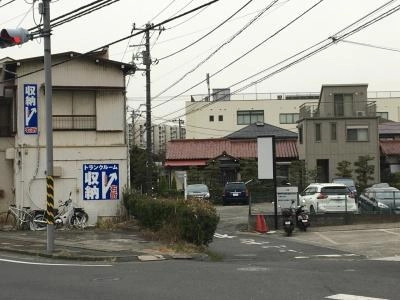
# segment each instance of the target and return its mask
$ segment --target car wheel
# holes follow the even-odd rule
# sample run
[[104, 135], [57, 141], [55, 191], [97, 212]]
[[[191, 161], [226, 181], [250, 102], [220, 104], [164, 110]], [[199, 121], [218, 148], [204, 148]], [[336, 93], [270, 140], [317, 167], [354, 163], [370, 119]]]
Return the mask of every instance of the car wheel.
[[310, 213], [311, 215], [315, 215], [316, 213], [316, 212], [313, 206], [311, 206], [310, 209]]

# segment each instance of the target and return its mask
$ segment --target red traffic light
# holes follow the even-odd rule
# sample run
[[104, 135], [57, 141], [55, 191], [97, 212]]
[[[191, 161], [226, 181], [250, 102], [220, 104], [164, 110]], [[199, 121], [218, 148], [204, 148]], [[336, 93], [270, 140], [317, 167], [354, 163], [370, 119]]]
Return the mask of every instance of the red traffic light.
[[0, 33], [0, 47], [2, 48], [11, 47], [9, 46], [19, 45], [26, 42], [30, 39], [31, 35], [30, 34], [26, 29], [21, 28], [18, 28], [14, 29], [2, 29]]

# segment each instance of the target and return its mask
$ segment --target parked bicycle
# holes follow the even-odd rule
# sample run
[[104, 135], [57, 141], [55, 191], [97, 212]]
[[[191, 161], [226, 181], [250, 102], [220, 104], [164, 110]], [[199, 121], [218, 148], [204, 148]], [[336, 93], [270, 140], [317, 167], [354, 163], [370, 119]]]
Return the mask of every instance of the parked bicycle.
[[34, 219], [39, 215], [41, 215], [41, 210], [31, 210], [30, 207], [26, 207], [18, 208], [15, 204], [9, 205], [9, 207], [5, 221], [6, 224], [11, 225], [12, 228], [18, 230], [41, 230], [45, 229], [47, 224], [46, 221], [40, 223], [38, 222], [34, 222]]

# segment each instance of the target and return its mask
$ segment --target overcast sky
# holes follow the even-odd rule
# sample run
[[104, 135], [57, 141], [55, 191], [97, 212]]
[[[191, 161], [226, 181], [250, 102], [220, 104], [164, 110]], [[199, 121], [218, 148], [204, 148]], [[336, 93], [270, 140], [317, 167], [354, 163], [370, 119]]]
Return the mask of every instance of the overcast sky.
[[[162, 59], [192, 43], [208, 33], [246, 4], [250, 0], [221, 0], [207, 8], [166, 24], [163, 32], [153, 32], [151, 38], [153, 60], [160, 59], [159, 63], [152, 66], [152, 96], [160, 96], [152, 100], [154, 119], [181, 108], [192, 94], [207, 94], [207, 83], [200, 83], [209, 72], [211, 88], [231, 87], [231, 91], [237, 90], [285, 65], [281, 65], [239, 84], [235, 84], [307, 48], [332, 36], [357, 20], [386, 3], [392, 3], [378, 12], [382, 13], [400, 4], [400, 1], [358, 0], [325, 0], [302, 17], [229, 67], [223, 68], [275, 33], [319, 1], [315, 0], [280, 0], [258, 18], [255, 22], [233, 39], [238, 32], [274, 1], [254, 0], [218, 29], [191, 47], [168, 58]], [[244, 90], [240, 93], [318, 92], [322, 84], [357, 83], [369, 83], [369, 91], [400, 91], [400, 13], [396, 12], [382, 20], [341, 41], [311, 57]], [[55, 28], [52, 37], [52, 53], [70, 51], [87, 52], [129, 35], [134, 22], [138, 28], [150, 21], [155, 24], [208, 2], [207, 0], [121, 0], [102, 9]], [[41, 20], [35, 3], [33, 10], [31, 0], [17, 0], [0, 8], [2, 28], [24, 27], [28, 30]], [[143, 49], [133, 45], [142, 44], [142, 34], [109, 47], [111, 60], [130, 62], [134, 54], [139, 54]], [[43, 44], [40, 39], [16, 47], [0, 49], [2, 58], [8, 56], [15, 59], [43, 55]], [[145, 76], [139, 71], [128, 80], [129, 107], [137, 109], [145, 100]], [[59, 0], [51, 2], [51, 19], [94, 1]], [[11, 0], [0, 0], [0, 6], [5, 4]], [[376, 47], [354, 44], [354, 42], [371, 45]], [[174, 118], [173, 114], [165, 118]], [[136, 64], [141, 67], [139, 59]], [[182, 115], [181, 111], [174, 116]]]

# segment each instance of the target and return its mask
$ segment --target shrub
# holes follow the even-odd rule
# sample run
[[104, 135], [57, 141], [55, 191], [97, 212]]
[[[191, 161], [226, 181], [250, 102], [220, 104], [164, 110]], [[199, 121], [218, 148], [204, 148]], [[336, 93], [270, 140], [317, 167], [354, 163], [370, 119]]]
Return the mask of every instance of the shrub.
[[185, 241], [198, 245], [207, 245], [211, 242], [219, 220], [215, 207], [209, 202], [205, 200], [191, 199], [187, 200], [179, 199], [174, 200], [170, 199], [156, 199], [143, 195], [124, 193], [124, 200], [128, 213], [133, 216], [139, 221], [141, 225], [155, 231], [162, 231], [165, 227], [170, 233], [174, 232], [173, 236]]

